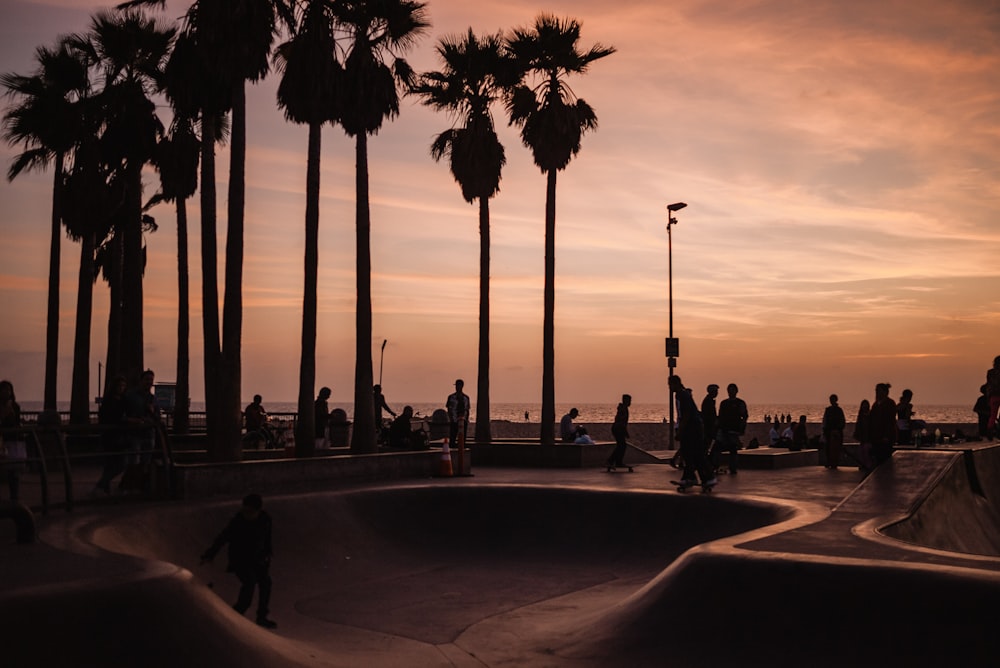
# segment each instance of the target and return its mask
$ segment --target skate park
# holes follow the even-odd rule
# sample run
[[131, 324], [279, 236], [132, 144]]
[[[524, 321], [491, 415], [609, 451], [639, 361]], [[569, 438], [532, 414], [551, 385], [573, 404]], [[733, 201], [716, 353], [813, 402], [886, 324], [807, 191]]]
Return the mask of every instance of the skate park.
[[84, 506], [38, 519], [39, 540], [27, 546], [3, 542], [1, 612], [11, 665], [416, 666], [497, 666], [908, 665], [976, 665], [993, 663], [1000, 643], [991, 630], [1000, 596], [1000, 448], [985, 445], [897, 451], [891, 461], [863, 480], [856, 470], [801, 466], [728, 475], [713, 494], [677, 494], [668, 481], [675, 475], [668, 465], [642, 462], [633, 473], [608, 474], [597, 468], [474, 467], [474, 475], [449, 478], [425, 476], [331, 484], [328, 491], [261, 490], [275, 526], [272, 615], [280, 625], [276, 631], [261, 629], [229, 608], [239, 585], [221, 561], [200, 565], [197, 557], [239, 504], [235, 494], [101, 507]]

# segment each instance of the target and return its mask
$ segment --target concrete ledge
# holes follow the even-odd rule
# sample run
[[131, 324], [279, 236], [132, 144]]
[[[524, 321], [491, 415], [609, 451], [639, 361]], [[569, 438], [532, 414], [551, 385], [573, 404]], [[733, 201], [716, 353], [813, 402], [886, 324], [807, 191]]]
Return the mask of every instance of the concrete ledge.
[[[441, 467], [441, 450], [425, 451], [360, 455], [342, 455], [301, 459], [272, 459], [231, 463], [199, 463], [177, 464], [174, 468], [174, 490], [178, 498], [190, 499], [221, 495], [226, 496], [242, 495], [252, 491], [261, 493], [294, 492], [330, 489], [343, 482], [367, 482], [411, 478], [424, 478], [437, 475]], [[453, 471], [458, 471], [457, 453], [452, 451]], [[471, 468], [471, 457], [466, 453], [466, 472]]]
[[572, 468], [595, 467], [602, 466], [614, 450], [614, 444], [577, 445], [573, 444], [541, 445], [536, 439], [534, 442], [526, 441], [498, 441], [487, 444], [474, 443], [472, 448], [477, 466], [498, 466], [552, 468]]
[[761, 448], [740, 450], [738, 454], [740, 468], [749, 469], [775, 469], [806, 466], [819, 466], [819, 451], [815, 449], [804, 449], [800, 451], [792, 451], [785, 448], [759, 447]]
[[[496, 439], [490, 443], [473, 443], [472, 448], [477, 466], [533, 467], [538, 468], [598, 468], [603, 466], [614, 450], [615, 446], [614, 442], [600, 442], [590, 445], [567, 443], [558, 443], [554, 445], [541, 445], [537, 439]], [[637, 447], [629, 445], [624, 458], [626, 465], [636, 465], [641, 463], [664, 464], [660, 459]]]

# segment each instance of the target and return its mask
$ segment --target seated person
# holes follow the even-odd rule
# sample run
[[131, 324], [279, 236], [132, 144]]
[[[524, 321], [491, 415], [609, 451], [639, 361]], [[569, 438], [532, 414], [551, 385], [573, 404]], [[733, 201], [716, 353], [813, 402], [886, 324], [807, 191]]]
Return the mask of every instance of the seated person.
[[413, 430], [411, 424], [413, 416], [413, 408], [407, 404], [403, 410], [392, 422], [389, 428], [389, 448], [408, 450], [426, 449], [426, 435], [422, 429]]
[[778, 423], [773, 423], [769, 433], [769, 443], [770, 447], [790, 447], [792, 440], [792, 431], [791, 426], [785, 429], [783, 433], [780, 433]]
[[560, 422], [560, 436], [562, 441], [566, 443], [573, 443], [578, 435], [578, 428], [573, 424], [573, 420], [579, 415], [578, 409], [574, 407], [567, 414], [563, 416]]
[[594, 440], [589, 436], [585, 427], [580, 426], [576, 430], [577, 435], [574, 441], [575, 444], [595, 444]]
[[267, 414], [262, 405], [262, 396], [258, 394], [253, 396], [253, 402], [247, 406], [244, 412], [245, 424], [247, 432], [260, 431], [264, 426], [267, 421]]

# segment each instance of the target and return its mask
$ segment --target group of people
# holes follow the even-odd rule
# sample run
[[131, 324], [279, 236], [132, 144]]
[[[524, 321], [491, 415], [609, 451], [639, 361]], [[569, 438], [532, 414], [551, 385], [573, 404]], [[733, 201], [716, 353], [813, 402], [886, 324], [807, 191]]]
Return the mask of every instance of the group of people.
[[[742, 446], [742, 437], [745, 433], [748, 419], [747, 404], [738, 396], [739, 388], [734, 382], [727, 385], [727, 397], [716, 407], [716, 400], [719, 394], [719, 384], [709, 384], [699, 408], [695, 401], [691, 390], [685, 387], [680, 376], [670, 375], [668, 384], [674, 396], [677, 410], [675, 437], [679, 445], [677, 454], [671, 463], [683, 470], [678, 486], [681, 490], [699, 484], [707, 491], [718, 483], [717, 473], [725, 472], [734, 475], [738, 474], [738, 451]], [[724, 467], [722, 456], [727, 455]]]
[[124, 375], [117, 375], [112, 378], [101, 401], [98, 412], [98, 422], [102, 429], [101, 434], [104, 457], [102, 473], [92, 493], [93, 497], [112, 494], [112, 482], [121, 474], [117, 490], [124, 492], [148, 490], [150, 483], [150, 464], [157, 442], [157, 433], [162, 427], [160, 412], [153, 393], [155, 374], [151, 369], [146, 369], [140, 376], [137, 384], [130, 388]]
[[973, 410], [977, 415], [979, 437], [989, 440], [1000, 437], [1000, 355], [993, 360], [993, 366], [987, 371], [986, 382], [980, 389], [980, 396], [974, 405]]

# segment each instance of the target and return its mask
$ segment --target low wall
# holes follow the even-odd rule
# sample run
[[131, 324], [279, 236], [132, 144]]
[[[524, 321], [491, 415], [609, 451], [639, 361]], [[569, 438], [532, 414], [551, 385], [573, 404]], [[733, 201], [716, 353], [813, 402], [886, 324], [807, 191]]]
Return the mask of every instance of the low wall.
[[[263, 493], [299, 492], [331, 489], [352, 483], [412, 478], [425, 478], [439, 475], [441, 468], [442, 457], [440, 449], [429, 451], [359, 455], [342, 455], [298, 459], [288, 458], [247, 461], [231, 463], [201, 463], [177, 464], [174, 468], [174, 492], [177, 497], [184, 499], [241, 495], [251, 490]], [[451, 453], [453, 472], [458, 472], [457, 451]], [[470, 469], [471, 457], [465, 463], [466, 472]]]

